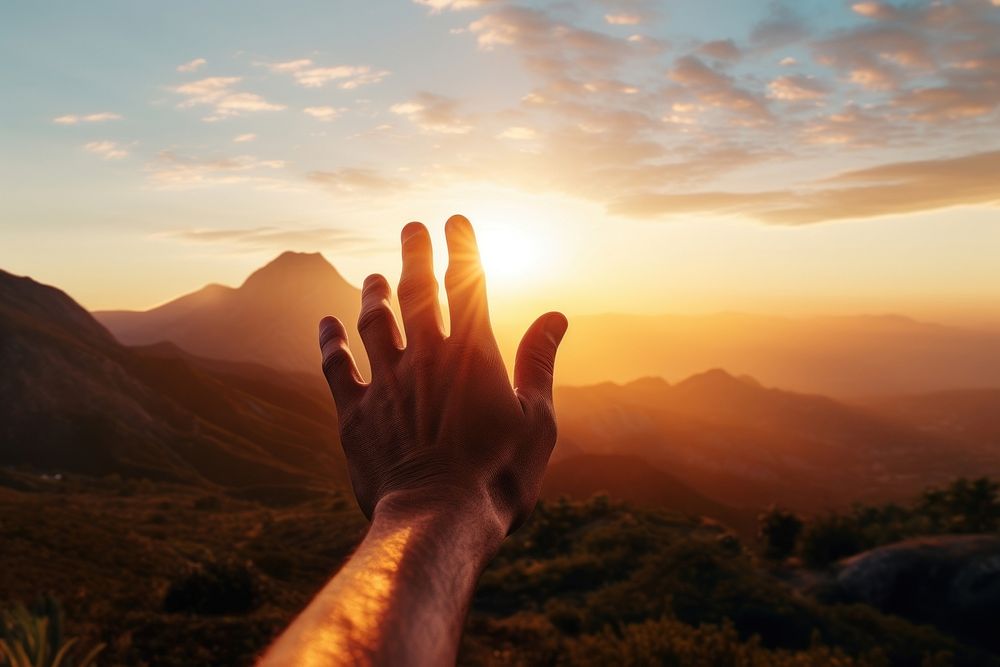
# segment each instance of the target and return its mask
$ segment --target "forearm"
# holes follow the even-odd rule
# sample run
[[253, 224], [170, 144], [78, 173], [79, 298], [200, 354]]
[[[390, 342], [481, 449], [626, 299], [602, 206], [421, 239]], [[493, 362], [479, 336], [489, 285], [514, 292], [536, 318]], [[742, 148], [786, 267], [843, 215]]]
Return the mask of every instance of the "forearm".
[[264, 666], [361, 664], [388, 665], [437, 665], [454, 663], [462, 626], [480, 573], [495, 553], [503, 537], [502, 528], [477, 508], [449, 506], [445, 503], [423, 503], [416, 513], [406, 498], [388, 496], [374, 513], [372, 526], [354, 556], [324, 588], [259, 663]]

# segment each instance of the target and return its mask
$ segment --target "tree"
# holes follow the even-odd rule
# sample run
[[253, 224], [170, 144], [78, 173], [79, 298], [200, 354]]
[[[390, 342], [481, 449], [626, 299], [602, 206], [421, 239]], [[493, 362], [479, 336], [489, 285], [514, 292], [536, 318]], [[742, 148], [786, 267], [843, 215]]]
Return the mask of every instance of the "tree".
[[793, 553], [804, 526], [803, 520], [791, 511], [773, 506], [758, 516], [759, 529], [757, 534], [764, 545], [765, 555], [769, 558], [776, 559], [785, 559]]

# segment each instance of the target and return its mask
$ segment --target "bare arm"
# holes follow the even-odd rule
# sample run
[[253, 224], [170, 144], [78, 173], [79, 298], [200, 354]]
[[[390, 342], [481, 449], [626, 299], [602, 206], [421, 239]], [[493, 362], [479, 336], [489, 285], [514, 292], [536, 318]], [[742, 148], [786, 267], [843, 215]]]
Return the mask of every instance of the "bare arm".
[[484, 280], [472, 227], [462, 216], [454, 216], [446, 223], [449, 257], [446, 283], [452, 335], [444, 336], [433, 271], [430, 238], [422, 224], [410, 223], [402, 232], [403, 270], [398, 291], [407, 343], [405, 348], [389, 303], [390, 289], [383, 276], [373, 275], [365, 281], [359, 327], [372, 366], [372, 383], [363, 384], [347, 344], [345, 328], [336, 318], [325, 318], [319, 327], [324, 370], [337, 406], [342, 440], [355, 494], [372, 527], [355, 554], [267, 652], [261, 666], [358, 664], [437, 665], [454, 662], [464, 620], [479, 576], [506, 535], [526, 519], [534, 506], [556, 433], [551, 394], [555, 351], [568, 325], [561, 313], [544, 314], [527, 330], [517, 353], [514, 388], [509, 381], [490, 326]]

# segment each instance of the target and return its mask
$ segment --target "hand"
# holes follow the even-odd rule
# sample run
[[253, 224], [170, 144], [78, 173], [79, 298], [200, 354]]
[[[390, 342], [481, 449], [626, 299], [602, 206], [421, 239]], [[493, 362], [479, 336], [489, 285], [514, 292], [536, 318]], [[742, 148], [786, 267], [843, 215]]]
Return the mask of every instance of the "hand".
[[445, 281], [451, 324], [450, 336], [444, 334], [433, 267], [430, 235], [421, 223], [409, 223], [402, 231], [402, 272], [398, 290], [406, 343], [405, 349], [390, 303], [390, 287], [382, 275], [370, 275], [364, 283], [358, 328], [370, 360], [372, 381], [364, 385], [349, 348], [345, 327], [335, 317], [324, 318], [319, 325], [323, 369], [335, 401], [340, 423], [341, 438], [353, 487], [361, 509], [369, 519], [383, 511], [403, 512], [433, 509], [451, 513], [462, 512], [498, 532], [498, 540], [522, 523], [533, 509], [557, 432], [551, 397], [555, 351], [566, 330], [566, 318], [557, 312], [540, 316], [523, 336], [516, 358], [512, 388], [491, 328], [484, 277], [473, 230], [467, 218], [455, 215], [445, 223], [449, 260]]

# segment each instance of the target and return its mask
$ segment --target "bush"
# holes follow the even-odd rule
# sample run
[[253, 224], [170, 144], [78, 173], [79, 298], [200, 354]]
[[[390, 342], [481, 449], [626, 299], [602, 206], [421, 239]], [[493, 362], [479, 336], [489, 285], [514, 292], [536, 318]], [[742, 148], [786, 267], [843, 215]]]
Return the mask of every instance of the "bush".
[[260, 606], [263, 596], [263, 584], [260, 576], [250, 563], [233, 560], [212, 562], [196, 566], [169, 586], [163, 604], [164, 611], [171, 613], [187, 613], [212, 616], [250, 613]]
[[856, 554], [874, 546], [862, 533], [857, 522], [850, 517], [833, 514], [814, 519], [805, 529], [802, 539], [802, 556], [808, 566], [823, 568], [845, 557]]
[[795, 550], [798, 539], [803, 530], [804, 523], [797, 515], [788, 510], [776, 507], [772, 507], [758, 517], [759, 529], [758, 535], [764, 546], [765, 556], [772, 559], [782, 560], [792, 555]]

